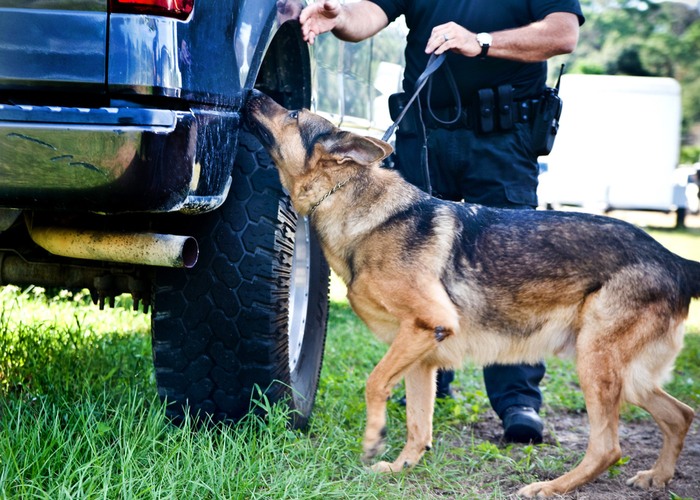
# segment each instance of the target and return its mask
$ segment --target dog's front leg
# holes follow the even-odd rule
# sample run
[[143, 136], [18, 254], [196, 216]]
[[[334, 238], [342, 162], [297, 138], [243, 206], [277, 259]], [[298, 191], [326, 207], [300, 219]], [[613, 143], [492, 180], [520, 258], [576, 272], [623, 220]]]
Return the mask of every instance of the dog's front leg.
[[432, 424], [435, 400], [437, 368], [424, 362], [419, 362], [405, 375], [406, 396], [407, 442], [399, 456], [393, 464], [381, 462], [376, 465], [377, 469], [394, 471], [411, 468], [416, 465], [425, 452], [430, 450], [432, 446]]
[[366, 392], [367, 414], [367, 426], [365, 430], [363, 446], [365, 461], [383, 452], [386, 433], [386, 402], [390, 395], [391, 388], [406, 374], [407, 406], [407, 416], [409, 428], [409, 435], [407, 444], [400, 456], [394, 464], [379, 462], [373, 466], [373, 470], [383, 472], [395, 471], [415, 465], [430, 444], [432, 431], [432, 413], [435, 390], [435, 369], [420, 362], [426, 353], [436, 348], [451, 332], [442, 327], [436, 327], [432, 332], [414, 325], [422, 323], [414, 319], [401, 323], [398, 334], [384, 357], [374, 369], [367, 382]]

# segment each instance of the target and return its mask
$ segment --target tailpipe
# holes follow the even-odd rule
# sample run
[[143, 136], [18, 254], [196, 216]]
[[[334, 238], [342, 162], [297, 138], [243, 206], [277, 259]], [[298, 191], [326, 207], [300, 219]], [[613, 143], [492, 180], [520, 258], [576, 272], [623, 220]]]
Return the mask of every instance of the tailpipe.
[[121, 233], [54, 227], [33, 227], [28, 223], [29, 234], [35, 243], [54, 255], [73, 258], [168, 267], [181, 267], [192, 268], [198, 260], [198, 245], [195, 238], [188, 236], [148, 233]]

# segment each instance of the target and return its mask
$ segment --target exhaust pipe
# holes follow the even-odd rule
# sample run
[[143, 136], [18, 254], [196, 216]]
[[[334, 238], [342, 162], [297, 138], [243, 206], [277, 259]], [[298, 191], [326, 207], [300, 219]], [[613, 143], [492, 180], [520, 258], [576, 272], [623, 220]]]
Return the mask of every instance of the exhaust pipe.
[[152, 233], [117, 233], [101, 231], [81, 230], [59, 227], [34, 227], [28, 223], [29, 234], [35, 243], [49, 252], [56, 255], [73, 258], [168, 267], [181, 267], [192, 268], [198, 260], [198, 245], [195, 238], [187, 236], [156, 234]]

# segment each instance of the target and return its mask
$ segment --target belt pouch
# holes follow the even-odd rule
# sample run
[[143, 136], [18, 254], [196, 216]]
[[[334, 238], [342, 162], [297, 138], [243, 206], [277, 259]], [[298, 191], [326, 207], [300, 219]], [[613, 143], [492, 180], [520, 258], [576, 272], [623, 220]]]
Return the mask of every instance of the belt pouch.
[[514, 125], [513, 100], [513, 87], [510, 85], [502, 85], [497, 88], [499, 116], [499, 123], [501, 131], [508, 131], [512, 129]]
[[[525, 101], [516, 104], [518, 110], [517, 119], [521, 122], [529, 122], [531, 119], [531, 109], [530, 100]], [[533, 101], [533, 106], [536, 105], [537, 101]]]
[[486, 89], [482, 89], [478, 91], [478, 128], [481, 133], [490, 133], [494, 131], [494, 93], [492, 89], [488, 88]]
[[[411, 96], [405, 92], [391, 94], [388, 99], [390, 115], [392, 121], [395, 121], [404, 109], [406, 105], [409, 101]], [[418, 130], [417, 121], [417, 109], [418, 103], [414, 103], [403, 118], [399, 125], [400, 132], [404, 134], [416, 134]]]

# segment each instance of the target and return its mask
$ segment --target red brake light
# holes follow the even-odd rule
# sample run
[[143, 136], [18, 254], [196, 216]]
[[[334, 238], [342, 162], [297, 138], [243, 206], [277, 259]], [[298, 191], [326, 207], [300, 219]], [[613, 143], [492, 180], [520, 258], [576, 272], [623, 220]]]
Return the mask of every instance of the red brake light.
[[110, 12], [115, 13], [144, 14], [172, 17], [182, 20], [186, 20], [190, 15], [193, 9], [194, 0], [110, 0]]

